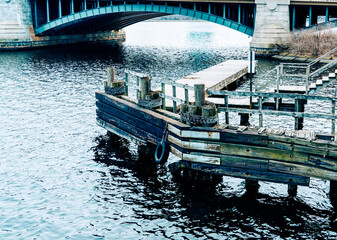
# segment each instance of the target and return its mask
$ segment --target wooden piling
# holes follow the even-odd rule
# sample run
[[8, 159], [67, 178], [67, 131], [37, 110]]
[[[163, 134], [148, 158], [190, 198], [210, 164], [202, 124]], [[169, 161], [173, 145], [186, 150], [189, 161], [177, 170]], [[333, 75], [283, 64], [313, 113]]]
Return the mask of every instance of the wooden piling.
[[114, 67], [111, 67], [107, 68], [107, 79], [108, 83], [111, 83], [115, 81], [115, 69]]
[[255, 196], [258, 192], [259, 188], [259, 184], [258, 181], [252, 180], [245, 180], [246, 195], [252, 196], [253, 195]]
[[250, 125], [249, 122], [249, 114], [245, 113], [239, 113], [240, 117], [240, 125], [244, 126], [248, 126]]
[[[300, 112], [304, 112], [304, 105], [306, 104], [306, 100], [301, 99], [297, 99], [296, 97], [295, 102], [295, 111], [296, 113]], [[303, 128], [304, 118], [302, 117], [295, 117], [295, 130], [302, 130]]]
[[201, 106], [205, 105], [205, 84], [195, 84], [194, 87], [195, 99], [195, 103], [197, 107], [203, 107]]
[[297, 190], [298, 186], [296, 185], [292, 185], [288, 184], [288, 193], [289, 197], [295, 197], [297, 193]]
[[149, 93], [150, 93], [151, 87], [151, 81], [149, 77], [142, 77], [140, 80], [140, 98], [144, 100]]

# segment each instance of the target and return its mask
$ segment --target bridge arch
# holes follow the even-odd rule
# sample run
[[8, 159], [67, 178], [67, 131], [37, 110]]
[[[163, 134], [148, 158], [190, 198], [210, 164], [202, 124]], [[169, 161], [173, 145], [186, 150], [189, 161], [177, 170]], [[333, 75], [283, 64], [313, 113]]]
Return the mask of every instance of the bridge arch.
[[193, 17], [197, 19], [216, 23], [243, 33], [249, 36], [253, 36], [254, 30], [251, 26], [248, 26], [230, 19], [208, 12], [176, 6], [161, 5], [152, 3], [148, 4], [139, 3], [131, 4], [125, 2], [122, 4], [89, 9], [74, 13], [55, 19], [35, 28], [35, 35], [60, 35], [84, 31], [82, 32], [114, 30], [118, 30], [133, 24], [139, 22], [153, 18], [163, 16], [175, 14], [184, 16]]

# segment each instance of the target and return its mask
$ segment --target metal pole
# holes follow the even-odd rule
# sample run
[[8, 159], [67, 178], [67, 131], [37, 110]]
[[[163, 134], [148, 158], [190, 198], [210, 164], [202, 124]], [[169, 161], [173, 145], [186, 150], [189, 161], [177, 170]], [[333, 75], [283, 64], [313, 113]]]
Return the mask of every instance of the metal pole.
[[38, 25], [37, 10], [37, 5], [36, 1], [38, 0], [34, 0], [34, 8], [35, 22], [35, 27], [39, 26]]
[[309, 26], [312, 26], [312, 6], [310, 6], [309, 9]]
[[238, 7], [238, 23], [241, 24], [241, 4], [239, 4]]
[[84, 0], [84, 10], [87, 10], [87, 2], [88, 1]]
[[226, 18], [226, 5], [224, 3], [223, 8], [223, 18]]
[[329, 9], [327, 5], [326, 10], [325, 22], [328, 22], [329, 20]]
[[[250, 69], [249, 73], [250, 83], [250, 91], [252, 94], [252, 66], [253, 68], [252, 63], [253, 54], [251, 50], [249, 53], [249, 63]], [[252, 96], [250, 96], [250, 108], [252, 108]]]
[[59, 0], [59, 18], [63, 17], [62, 16], [62, 4], [61, 0]]
[[208, 13], [211, 14], [211, 4], [209, 2], [208, 7]]
[[296, 26], [296, 6], [293, 6], [293, 10], [292, 23], [292, 30], [295, 30]]
[[46, 4], [47, 18], [47, 22], [51, 21], [50, 20], [49, 7], [49, 0], [46, 0]]
[[72, 15], [74, 12], [74, 0], [71, 0], [71, 4], [70, 2], [71, 6], [70, 4], [71, 11], [70, 9]]

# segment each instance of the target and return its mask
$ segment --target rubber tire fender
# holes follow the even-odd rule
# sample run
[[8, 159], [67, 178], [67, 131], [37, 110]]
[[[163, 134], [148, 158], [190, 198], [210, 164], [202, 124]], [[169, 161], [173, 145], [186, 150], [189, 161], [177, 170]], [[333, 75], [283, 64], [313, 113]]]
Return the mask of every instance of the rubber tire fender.
[[169, 149], [169, 144], [168, 144], [163, 140], [157, 144], [154, 156], [155, 158], [155, 162], [159, 164], [162, 164], [166, 162], [168, 158], [170, 150]]

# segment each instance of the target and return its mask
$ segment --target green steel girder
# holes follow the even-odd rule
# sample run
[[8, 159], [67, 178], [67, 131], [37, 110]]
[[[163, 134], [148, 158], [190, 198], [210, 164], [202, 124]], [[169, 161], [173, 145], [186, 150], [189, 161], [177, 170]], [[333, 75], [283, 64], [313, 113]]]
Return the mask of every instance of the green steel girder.
[[[113, 24], [121, 21], [121, 15], [127, 24], [123, 24], [123, 27], [148, 19], [160, 16], [175, 14], [186, 16], [219, 24], [232, 29], [236, 30], [249, 36], [253, 36], [254, 29], [248, 26], [239, 23], [213, 14], [186, 8], [152, 4], [127, 4], [125, 3], [121, 5], [116, 5], [86, 10], [58, 18], [43, 25], [35, 28], [35, 35], [57, 35], [58, 31], [62, 32], [62, 29], [70, 28], [73, 24], [76, 32], [76, 27], [82, 24], [85, 25], [87, 21], [95, 19], [104, 19], [104, 25], [102, 20], [102, 25], [109, 26], [113, 29], [110, 30], [117, 30], [117, 25]], [[97, 28], [96, 30], [101, 30], [99, 24], [89, 26]]]

